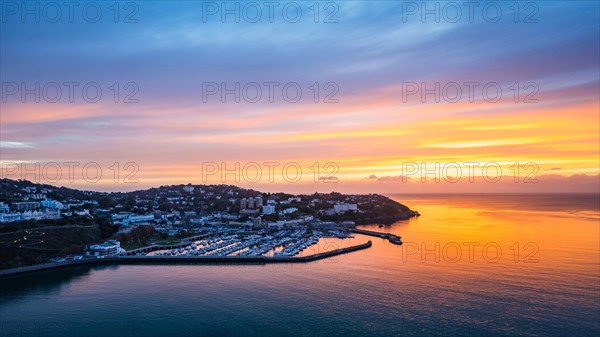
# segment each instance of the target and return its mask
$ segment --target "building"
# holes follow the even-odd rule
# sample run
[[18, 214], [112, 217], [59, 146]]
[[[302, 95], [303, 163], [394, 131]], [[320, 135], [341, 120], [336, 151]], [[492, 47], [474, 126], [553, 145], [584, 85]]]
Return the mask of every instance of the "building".
[[186, 192], [190, 193], [194, 191], [195, 187], [190, 185], [186, 186], [184, 186], [183, 190]]
[[135, 223], [139, 223], [153, 221], [155, 220], [155, 218], [153, 214], [150, 214], [146, 215], [141, 215], [131, 216], [123, 222], [126, 222], [130, 224]]
[[247, 208], [247, 200], [246, 198], [242, 198], [240, 202], [240, 209], [242, 209], [242, 210]]
[[60, 202], [55, 200], [48, 199], [40, 202], [41, 206], [44, 207], [52, 209], [63, 209], [65, 208], [63, 204], [63, 203]]
[[301, 202], [301, 198], [299, 197], [291, 197], [286, 200], [284, 200], [280, 201], [280, 204], [289, 204], [293, 202], [297, 202], [297, 203]]
[[38, 202], [15, 202], [14, 204], [13, 202], [13, 207], [18, 211], [22, 211], [33, 210], [37, 209], [40, 207], [40, 203]]
[[0, 213], [0, 223], [8, 222], [12, 222], [22, 220], [21, 213]]
[[8, 205], [3, 202], [0, 202], [0, 213], [9, 212], [9, 208], [10, 209]]
[[247, 207], [250, 209], [254, 209], [255, 207], [255, 199], [252, 197], [250, 197], [247, 202]]
[[260, 212], [260, 210], [256, 209], [242, 209], [241, 211], [240, 209], [240, 214], [249, 215], [258, 215]]
[[268, 224], [268, 227], [271, 228], [276, 228], [281, 229], [285, 226], [286, 222], [285, 220], [280, 220], [276, 222], [272, 222]]
[[282, 214], [283, 215], [291, 214], [297, 211], [298, 209], [295, 207], [290, 207], [285, 209], [281, 212]]
[[114, 221], [123, 220], [129, 218], [131, 214], [130, 212], [120, 212], [116, 214], [112, 214], [112, 220]]
[[341, 203], [342, 204], [338, 204], [334, 205], [333, 210], [336, 214], [344, 213], [347, 211], [351, 211], [356, 212], [358, 211], [357, 204], [353, 204]]
[[262, 196], [257, 196], [259, 197], [255, 198], [255, 207], [260, 209], [263, 205], [263, 200]]
[[89, 251], [91, 255], [99, 256], [103, 256], [114, 255], [124, 252], [125, 250], [121, 248], [119, 241], [115, 240], [109, 240], [101, 244], [93, 245], [89, 247]]
[[239, 216], [234, 214], [224, 214], [219, 217], [225, 220], [235, 220], [239, 219]]
[[262, 214], [265, 215], [270, 215], [275, 213], [275, 206], [271, 205], [264, 205], [266, 206], [262, 206]]
[[98, 217], [105, 218], [111, 218], [112, 214], [111, 210], [109, 209], [96, 209], [95, 213]]
[[31, 210], [25, 211], [21, 213], [21, 218], [24, 220], [37, 220], [56, 219], [60, 218], [61, 215], [60, 210], [56, 209], [46, 209], [42, 211], [38, 210]]
[[38, 194], [30, 194], [29, 197], [30, 199], [37, 200], [42, 200], [46, 198], [46, 195], [41, 193], [36, 193]]
[[184, 217], [188, 218], [192, 218], [197, 216], [197, 212], [195, 211], [184, 211], [183, 214]]

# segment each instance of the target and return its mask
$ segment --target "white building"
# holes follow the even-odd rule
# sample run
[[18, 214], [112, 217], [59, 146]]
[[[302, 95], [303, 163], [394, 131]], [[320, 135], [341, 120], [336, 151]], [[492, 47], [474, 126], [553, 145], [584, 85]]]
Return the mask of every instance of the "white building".
[[126, 251], [120, 246], [120, 242], [116, 240], [109, 240], [104, 243], [90, 246], [89, 249], [91, 254], [96, 256], [100, 256], [115, 255]]
[[21, 213], [21, 219], [26, 220], [39, 220], [52, 219], [56, 219], [60, 218], [61, 215], [60, 210], [48, 209], [46, 209], [42, 211], [36, 210], [31, 210], [25, 211]]
[[264, 205], [266, 206], [262, 206], [262, 214], [267, 215], [269, 215], [274, 214], [275, 210], [275, 206], [271, 205]]
[[285, 209], [280, 213], [283, 215], [291, 214], [297, 211], [298, 209], [295, 207], [290, 207]]
[[301, 198], [299, 197], [291, 197], [286, 200], [284, 200], [280, 201], [280, 204], [288, 204], [294, 202], [301, 202]]
[[46, 195], [41, 193], [36, 193], [38, 194], [31, 194], [30, 193], [29, 198], [35, 200], [40, 200], [45, 199]]
[[22, 220], [21, 215], [21, 214], [16, 212], [14, 213], [0, 213], [0, 223], [17, 221]]
[[63, 209], [65, 208], [63, 204], [63, 203], [60, 202], [55, 200], [47, 199], [42, 201], [41, 202], [41, 206], [44, 207], [52, 209]]
[[153, 214], [148, 214], [150, 215], [141, 215], [131, 216], [123, 222], [126, 223], [130, 224], [135, 223], [139, 223], [153, 221], [155, 220], [155, 218]]
[[351, 211], [355, 212], [358, 211], [357, 204], [353, 204], [341, 203], [342, 204], [338, 204], [334, 205], [333, 210], [336, 214], [343, 213], [347, 211]]

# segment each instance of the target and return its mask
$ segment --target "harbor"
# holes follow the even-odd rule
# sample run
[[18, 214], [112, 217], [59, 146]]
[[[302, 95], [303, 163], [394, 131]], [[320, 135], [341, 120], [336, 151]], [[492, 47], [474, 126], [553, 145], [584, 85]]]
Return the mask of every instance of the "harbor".
[[95, 256], [89, 255], [71, 259], [61, 259], [48, 263], [9, 269], [1, 270], [0, 277], [65, 267], [83, 265], [134, 264], [258, 264], [281, 263], [301, 263], [314, 261], [371, 247], [372, 241], [345, 247], [339, 247], [339, 240], [353, 239], [352, 233], [388, 239], [391, 243], [401, 244], [400, 237], [394, 234], [351, 228], [308, 229], [287, 229], [266, 231], [262, 230], [242, 233], [230, 229], [220, 228], [210, 232], [181, 239], [178, 243], [174, 243], [161, 245], [157, 244], [113, 254]]
[[221, 228], [218, 232], [196, 236], [193, 240], [189, 240], [176, 244], [162, 246], [158, 245], [145, 247], [126, 252], [122, 255], [131, 256], [186, 257], [289, 257], [308, 255], [319, 252], [319, 242], [324, 243], [329, 240], [348, 239], [353, 237], [347, 229], [300, 229], [264, 230], [242, 233], [238, 231]]
[[281, 263], [305, 263], [327, 258], [360, 250], [366, 249], [372, 246], [372, 241], [361, 244], [304, 256], [277, 256], [269, 257], [260, 255], [250, 256], [236, 255], [238, 256], [219, 256], [215, 255], [199, 256], [175, 256], [153, 255], [125, 255], [109, 256], [101, 258], [85, 259], [69, 261], [48, 263], [4, 270], [0, 271], [0, 278], [15, 275], [65, 267], [88, 265], [107, 265], [130, 264], [258, 264]]

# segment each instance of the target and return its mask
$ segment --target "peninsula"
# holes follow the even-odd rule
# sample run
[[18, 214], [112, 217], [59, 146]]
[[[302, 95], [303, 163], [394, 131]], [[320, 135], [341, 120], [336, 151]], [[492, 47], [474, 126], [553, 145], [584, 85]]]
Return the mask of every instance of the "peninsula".
[[[201, 258], [208, 257], [222, 261], [263, 261], [267, 258], [283, 262], [301, 262], [329, 256], [333, 253], [308, 255], [301, 252], [311, 250], [320, 240], [329, 238], [342, 239], [352, 237], [352, 233], [366, 234], [354, 228], [358, 224], [387, 224], [417, 216], [418, 212], [379, 194], [349, 195], [337, 193], [316, 193], [308, 195], [295, 195], [283, 193], [266, 193], [229, 185], [174, 185], [129, 192], [104, 192], [84, 191], [21, 180], [1, 179], [0, 184], [0, 269], [15, 268], [52, 263], [75, 262], [79, 263], [96, 259], [113, 260], [117, 257], [153, 257], [146, 262], [161, 259], [185, 258], [189, 261], [213, 261]], [[400, 244], [400, 238], [387, 233], [367, 233], [366, 235], [395, 238], [389, 242]], [[340, 249], [340, 254], [356, 249]], [[369, 248], [369, 244], [358, 245], [362, 248]]]

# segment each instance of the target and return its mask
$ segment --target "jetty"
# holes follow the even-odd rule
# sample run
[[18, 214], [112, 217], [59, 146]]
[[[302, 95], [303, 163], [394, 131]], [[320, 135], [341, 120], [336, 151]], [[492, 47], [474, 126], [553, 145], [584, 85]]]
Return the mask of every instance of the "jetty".
[[385, 233], [379, 232], [360, 229], [352, 228], [349, 232], [360, 234], [387, 239], [392, 243], [397, 245], [401, 245], [402, 244], [401, 237], [394, 234], [389, 233]]

